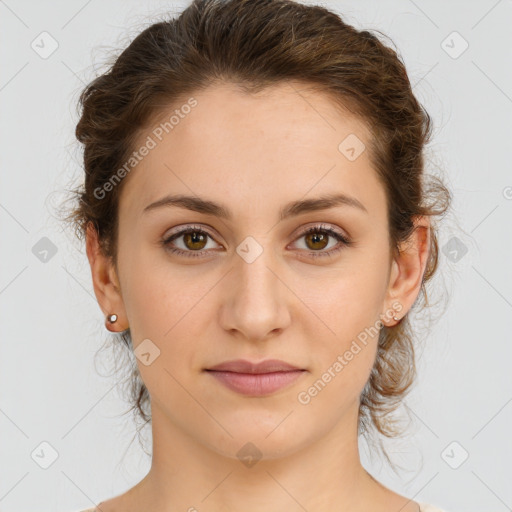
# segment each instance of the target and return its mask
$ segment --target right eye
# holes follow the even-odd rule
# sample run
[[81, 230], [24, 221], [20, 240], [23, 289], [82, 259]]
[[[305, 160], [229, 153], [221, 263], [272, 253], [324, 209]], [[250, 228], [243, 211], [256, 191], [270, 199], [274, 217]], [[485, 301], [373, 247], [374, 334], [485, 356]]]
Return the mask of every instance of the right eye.
[[[207, 246], [208, 238], [214, 239], [207, 231], [197, 226], [187, 226], [187, 227], [165, 238], [161, 242], [165, 249], [174, 254], [186, 257], [201, 257], [205, 255], [205, 253], [210, 251], [204, 248]], [[181, 248], [175, 248], [175, 241], [181, 239]]]

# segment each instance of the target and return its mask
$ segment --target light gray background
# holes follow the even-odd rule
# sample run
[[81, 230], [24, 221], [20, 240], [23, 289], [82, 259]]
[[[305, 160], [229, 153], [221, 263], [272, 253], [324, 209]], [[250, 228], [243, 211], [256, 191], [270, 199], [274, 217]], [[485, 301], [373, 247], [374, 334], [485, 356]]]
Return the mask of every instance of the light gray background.
[[[134, 428], [113, 378], [103, 377], [109, 353], [93, 358], [107, 335], [93, 291], [85, 252], [63, 229], [53, 212], [65, 196], [62, 192], [81, 178], [80, 151], [74, 141], [77, 94], [103, 64], [110, 46], [124, 47], [141, 29], [167, 11], [179, 12], [186, 3], [158, 1], [82, 0], [49, 2], [0, 0], [0, 98], [1, 154], [0, 223], [1, 229], [0, 320], [0, 510], [72, 512], [125, 491], [146, 475], [150, 462], [133, 439]], [[337, 10], [350, 24], [382, 31], [394, 40], [406, 64], [417, 96], [434, 118], [434, 138], [429, 147], [430, 169], [441, 168], [454, 194], [454, 216], [447, 219], [440, 238], [442, 280], [435, 286], [447, 297], [446, 312], [422, 342], [425, 348], [418, 356], [419, 379], [406, 404], [414, 420], [410, 436], [386, 446], [405, 470], [397, 476], [377, 460], [370, 460], [361, 443], [366, 468], [389, 487], [416, 500], [434, 503], [451, 512], [512, 511], [511, 428], [512, 292], [511, 251], [512, 177], [510, 158], [512, 105], [512, 1], [360, 1], [319, 2]], [[59, 43], [56, 52], [44, 59], [30, 45], [45, 30]], [[46, 236], [58, 250], [43, 262], [32, 250]], [[50, 460], [53, 448], [59, 457], [45, 470], [38, 463]], [[457, 31], [470, 46], [455, 59], [464, 42], [451, 32]], [[468, 249], [466, 254], [452, 252], [453, 236], [461, 240], [455, 250]]]

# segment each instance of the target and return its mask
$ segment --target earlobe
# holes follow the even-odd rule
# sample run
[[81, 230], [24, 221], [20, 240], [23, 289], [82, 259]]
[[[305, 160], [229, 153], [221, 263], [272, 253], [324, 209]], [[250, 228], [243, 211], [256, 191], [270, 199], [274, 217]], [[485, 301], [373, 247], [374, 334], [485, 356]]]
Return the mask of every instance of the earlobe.
[[[107, 329], [112, 332], [116, 332], [127, 328], [121, 326], [128, 325], [118, 279], [110, 258], [104, 255], [100, 248], [97, 231], [92, 224], [89, 224], [86, 233], [86, 250], [91, 270], [94, 291], [100, 307], [105, 317], [105, 325]], [[115, 314], [115, 320], [110, 322], [108, 317]]]

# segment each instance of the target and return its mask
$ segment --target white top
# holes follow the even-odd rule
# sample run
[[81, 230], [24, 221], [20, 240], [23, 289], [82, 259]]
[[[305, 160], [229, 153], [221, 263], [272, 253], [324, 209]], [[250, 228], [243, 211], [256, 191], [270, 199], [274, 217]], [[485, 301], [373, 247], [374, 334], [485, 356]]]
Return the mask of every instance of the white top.
[[437, 506], [431, 504], [418, 502], [420, 509], [421, 512], [447, 512], [446, 510], [438, 508]]
[[[418, 503], [420, 507], [420, 512], [448, 512], [447, 510], [441, 509], [436, 506], [431, 504], [418, 502]], [[76, 512], [95, 512], [95, 508], [89, 508], [84, 510], [78, 511]]]

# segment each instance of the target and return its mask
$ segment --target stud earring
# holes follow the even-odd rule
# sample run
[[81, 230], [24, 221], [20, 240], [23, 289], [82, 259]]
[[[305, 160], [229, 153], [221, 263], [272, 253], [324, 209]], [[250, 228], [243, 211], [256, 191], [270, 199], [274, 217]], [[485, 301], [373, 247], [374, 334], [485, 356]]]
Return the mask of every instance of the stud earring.
[[393, 316], [393, 320], [398, 321], [401, 319], [399, 318], [398, 318], [395, 316]]
[[116, 322], [118, 318], [116, 314], [109, 314], [111, 315], [107, 315], [107, 319], [109, 323], [114, 323]]

